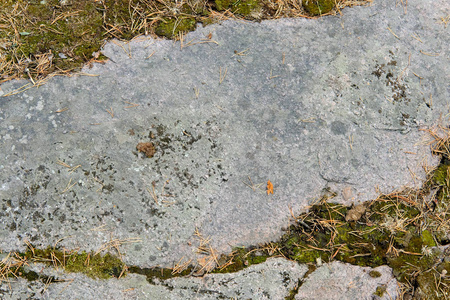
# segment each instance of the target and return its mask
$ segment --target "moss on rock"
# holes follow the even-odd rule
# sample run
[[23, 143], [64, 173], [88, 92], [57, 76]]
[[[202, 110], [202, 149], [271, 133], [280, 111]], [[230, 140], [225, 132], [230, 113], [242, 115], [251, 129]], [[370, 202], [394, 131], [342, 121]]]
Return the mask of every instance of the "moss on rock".
[[305, 10], [309, 13], [314, 16], [325, 14], [329, 12], [334, 8], [336, 4], [336, 0], [304, 0], [303, 2], [303, 6]]
[[192, 31], [196, 28], [196, 20], [193, 18], [185, 18], [179, 19], [171, 18], [159, 22], [158, 26], [156, 27], [155, 32], [157, 34], [168, 38], [172, 38], [176, 36], [181, 32], [185, 32]]
[[236, 13], [244, 16], [250, 15], [252, 11], [257, 10], [260, 6], [258, 1], [256, 0], [215, 0], [215, 6], [218, 11], [223, 11], [229, 9], [231, 9], [232, 12], [236, 14]]
[[96, 254], [91, 252], [63, 251], [51, 247], [44, 249], [33, 248], [24, 253], [24, 256], [29, 260], [44, 263], [49, 265], [62, 267], [65, 271], [69, 272], [82, 273], [92, 278], [107, 279], [113, 277], [119, 277], [121, 274], [124, 275], [125, 265], [121, 259], [109, 253], [102, 255], [98, 253]]

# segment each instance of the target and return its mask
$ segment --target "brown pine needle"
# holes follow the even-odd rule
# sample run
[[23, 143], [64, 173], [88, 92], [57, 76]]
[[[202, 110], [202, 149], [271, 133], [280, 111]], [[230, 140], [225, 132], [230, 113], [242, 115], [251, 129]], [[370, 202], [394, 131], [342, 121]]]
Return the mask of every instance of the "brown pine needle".
[[110, 107], [110, 110], [106, 109], [106, 111], [110, 114], [113, 119], [114, 117], [114, 113], [112, 107]]
[[72, 178], [71, 177], [66, 187], [60, 194], [63, 194], [70, 190], [76, 183], [75, 181], [72, 185], [71, 182], [72, 182]]
[[69, 110], [70, 109], [66, 107], [64, 108], [63, 108], [54, 112], [59, 113]]
[[67, 168], [71, 168], [71, 166], [60, 160], [57, 160], [57, 164], [61, 165]]
[[387, 27], [387, 28], [391, 33], [393, 35], [398, 39], [400, 40], [400, 38], [392, 31], [390, 27]]
[[420, 49], [420, 53], [421, 53], [425, 55], [435, 57], [440, 55], [440, 53], [433, 53], [425, 52], [421, 50]]
[[154, 51], [148, 56], [145, 58], [147, 59], [151, 58], [156, 52], [156, 50]]
[[222, 84], [222, 83], [224, 80], [227, 74], [227, 69], [226, 67], [223, 71], [222, 67], [219, 67], [219, 85]]
[[271, 68], [270, 73], [269, 80], [279, 77], [281, 76], [279, 75], [274, 75], [272, 74], [272, 70]]
[[135, 108], [135, 107], [139, 106], [139, 104], [133, 103], [126, 101], [122, 101], [128, 104], [130, 104], [129, 106], [125, 106], [125, 109], [131, 108]]

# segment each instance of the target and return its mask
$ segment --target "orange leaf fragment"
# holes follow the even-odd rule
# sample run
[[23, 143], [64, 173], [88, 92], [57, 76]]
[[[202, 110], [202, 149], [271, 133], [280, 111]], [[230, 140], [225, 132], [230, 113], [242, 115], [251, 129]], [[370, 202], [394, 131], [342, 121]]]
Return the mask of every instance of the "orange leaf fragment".
[[273, 185], [270, 180], [268, 180], [267, 185], [267, 192], [268, 196], [270, 194], [274, 194], [273, 187]]

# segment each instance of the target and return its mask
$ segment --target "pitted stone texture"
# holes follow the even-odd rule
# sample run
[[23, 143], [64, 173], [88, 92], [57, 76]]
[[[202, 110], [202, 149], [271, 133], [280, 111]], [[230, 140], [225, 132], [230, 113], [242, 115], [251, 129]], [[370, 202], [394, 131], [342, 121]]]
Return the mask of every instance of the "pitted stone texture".
[[272, 258], [263, 263], [257, 265], [253, 265], [243, 270], [236, 273], [218, 274], [210, 274], [206, 275], [202, 278], [178, 278], [166, 281], [164, 284], [176, 290], [173, 294], [175, 300], [178, 295], [178, 299], [266, 299], [283, 300], [297, 285], [299, 280], [308, 270], [307, 266], [298, 264], [283, 258]]
[[378, 267], [374, 269], [366, 267], [361, 267], [342, 263], [337, 261], [332, 263], [321, 266], [307, 277], [299, 289], [295, 299], [298, 300], [349, 300], [358, 299], [362, 300], [385, 299], [396, 299], [398, 286], [397, 282], [393, 276], [390, 268], [386, 266]]
[[[406, 186], [419, 187], [426, 176], [422, 164], [435, 165], [427, 144], [420, 142], [425, 134], [418, 130], [434, 123], [440, 115], [446, 116], [450, 99], [448, 78], [450, 34], [439, 19], [450, 6], [449, 1], [408, 1], [407, 14], [401, 5], [390, 0], [378, 0], [371, 6], [345, 9], [343, 15], [315, 20], [299, 19], [279, 20], [256, 23], [229, 21], [199, 29], [187, 35], [182, 50], [179, 42], [155, 40], [141, 36], [123, 47], [109, 42], [103, 51], [111, 60], [83, 70], [94, 76], [54, 77], [43, 86], [1, 99], [0, 104], [0, 219], [0, 250], [23, 250], [25, 238], [40, 247], [57, 244], [71, 249], [96, 250], [111, 239], [141, 238], [141, 242], [128, 244], [122, 247], [127, 263], [148, 267], [157, 265], [170, 267], [182, 257], [196, 259], [195, 228], [211, 239], [211, 245], [221, 252], [228, 252], [234, 246], [255, 244], [277, 239], [288, 222], [291, 207], [295, 213], [302, 212], [328, 188], [338, 195], [332, 200], [347, 204], [373, 199], [380, 193], [388, 193]], [[147, 158], [135, 148], [140, 142], [153, 142], [157, 149], [154, 158]], [[2, 92], [6, 93], [23, 85], [24, 80], [2, 84]], [[264, 189], [268, 179], [274, 184], [274, 195], [267, 195]], [[218, 44], [204, 42], [209, 33]], [[248, 49], [243, 56], [234, 54]], [[62, 164], [79, 168], [72, 170]]]

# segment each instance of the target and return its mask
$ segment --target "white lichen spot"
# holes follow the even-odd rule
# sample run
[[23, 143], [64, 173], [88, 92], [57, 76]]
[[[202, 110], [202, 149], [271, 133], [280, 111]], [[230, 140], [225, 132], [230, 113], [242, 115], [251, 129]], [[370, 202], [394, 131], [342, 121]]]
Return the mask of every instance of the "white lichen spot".
[[5, 134], [3, 137], [4, 140], [10, 140], [11, 138], [10, 134]]
[[27, 142], [28, 144], [27, 135], [25, 135], [18, 141], [23, 144], [27, 144]]
[[42, 110], [44, 106], [42, 101], [38, 101], [36, 108], [36, 110], [41, 111], [42, 111]]
[[293, 67], [292, 64], [287, 64], [287, 66], [289, 70], [289, 72], [291, 72], [292, 73], [295, 69], [294, 65]]
[[317, 266], [321, 266], [323, 264], [322, 261], [321, 257], [317, 257], [319, 258], [316, 258], [316, 262]]
[[11, 125], [7, 128], [10, 130], [13, 130], [14, 128], [15, 127]]

